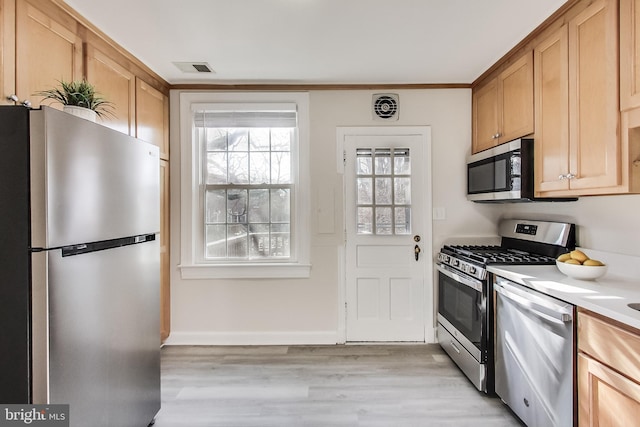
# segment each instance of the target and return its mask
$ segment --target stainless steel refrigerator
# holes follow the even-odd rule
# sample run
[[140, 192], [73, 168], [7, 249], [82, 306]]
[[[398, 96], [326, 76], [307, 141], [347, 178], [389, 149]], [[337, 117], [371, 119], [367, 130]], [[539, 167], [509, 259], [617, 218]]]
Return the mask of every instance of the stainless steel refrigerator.
[[22, 107], [0, 107], [0, 403], [69, 404], [70, 426], [145, 426], [151, 422], [160, 408], [159, 261], [159, 155], [157, 147], [105, 127], [48, 107], [32, 110]]

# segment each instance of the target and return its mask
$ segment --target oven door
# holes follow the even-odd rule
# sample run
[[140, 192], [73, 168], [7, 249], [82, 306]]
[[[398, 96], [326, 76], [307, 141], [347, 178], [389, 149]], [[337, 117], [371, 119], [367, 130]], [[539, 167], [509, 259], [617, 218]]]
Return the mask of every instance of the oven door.
[[487, 326], [486, 321], [487, 312], [486, 287], [486, 281], [481, 281], [457, 271], [451, 269], [444, 265], [438, 264], [438, 288], [439, 292], [438, 301], [438, 320], [441, 325], [479, 362], [483, 364], [487, 360], [486, 343]]

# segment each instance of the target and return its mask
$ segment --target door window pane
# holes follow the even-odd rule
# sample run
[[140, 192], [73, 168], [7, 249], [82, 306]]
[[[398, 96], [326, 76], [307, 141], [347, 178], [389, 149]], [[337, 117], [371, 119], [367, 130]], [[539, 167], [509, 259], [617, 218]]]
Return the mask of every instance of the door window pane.
[[372, 175], [373, 171], [372, 166], [372, 149], [357, 149], [356, 158], [356, 175]]
[[357, 234], [373, 234], [373, 207], [357, 207]]
[[373, 183], [371, 178], [357, 178], [357, 202], [359, 205], [364, 204], [373, 204]]
[[410, 162], [409, 149], [394, 149], [394, 175], [409, 175], [411, 172], [411, 166]]
[[357, 234], [402, 235], [411, 234], [411, 163], [409, 149], [405, 148], [358, 148], [356, 152], [356, 210], [357, 214], [356, 223]]
[[376, 234], [381, 235], [389, 235], [393, 234], [392, 225], [392, 208], [388, 207], [379, 207], [375, 209], [376, 215]]
[[380, 175], [391, 175], [391, 149], [375, 149], [375, 174]]
[[395, 207], [395, 234], [402, 235], [411, 234], [411, 222], [410, 220], [411, 212], [409, 207]]
[[390, 205], [392, 202], [392, 178], [375, 178], [375, 205]]
[[397, 176], [394, 180], [394, 204], [400, 204], [407, 205], [411, 203], [411, 182], [410, 178], [397, 178]]

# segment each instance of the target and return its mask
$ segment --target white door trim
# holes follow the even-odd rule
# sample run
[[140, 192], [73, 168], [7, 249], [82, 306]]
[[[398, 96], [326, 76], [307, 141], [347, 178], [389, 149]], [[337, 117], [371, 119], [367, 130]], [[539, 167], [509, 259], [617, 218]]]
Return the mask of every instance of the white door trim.
[[[435, 342], [434, 331], [435, 325], [434, 320], [435, 316], [434, 311], [435, 307], [434, 296], [433, 268], [432, 191], [432, 175], [431, 160], [432, 156], [431, 131], [431, 126], [371, 126], [363, 127], [337, 127], [336, 147], [337, 173], [343, 176], [343, 200], [346, 200], [346, 192], [344, 176], [345, 138], [352, 136], [382, 136], [386, 135], [419, 136], [423, 142], [424, 146], [422, 163], [429, 169], [424, 175], [424, 188], [428, 190], [428, 195], [425, 199], [424, 214], [422, 227], [425, 231], [423, 235], [422, 255], [428, 261], [423, 263], [424, 269], [424, 316], [425, 338], [426, 342]], [[338, 251], [339, 263], [338, 306], [338, 329], [337, 333], [338, 343], [346, 343], [346, 252], [346, 204], [343, 202], [342, 223], [343, 241]]]

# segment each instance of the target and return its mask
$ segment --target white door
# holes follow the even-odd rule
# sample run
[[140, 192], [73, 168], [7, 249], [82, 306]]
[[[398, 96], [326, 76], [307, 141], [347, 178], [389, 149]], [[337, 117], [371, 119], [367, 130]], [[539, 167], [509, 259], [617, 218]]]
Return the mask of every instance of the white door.
[[391, 128], [371, 128], [371, 132], [388, 134], [343, 135], [344, 161], [346, 242], [345, 265], [346, 341], [425, 341], [425, 326], [433, 310], [426, 308], [426, 301], [432, 302], [432, 292], [425, 292], [425, 272], [432, 271], [430, 215], [430, 179], [426, 179], [430, 171], [427, 128], [420, 128], [424, 133], [395, 131]]

